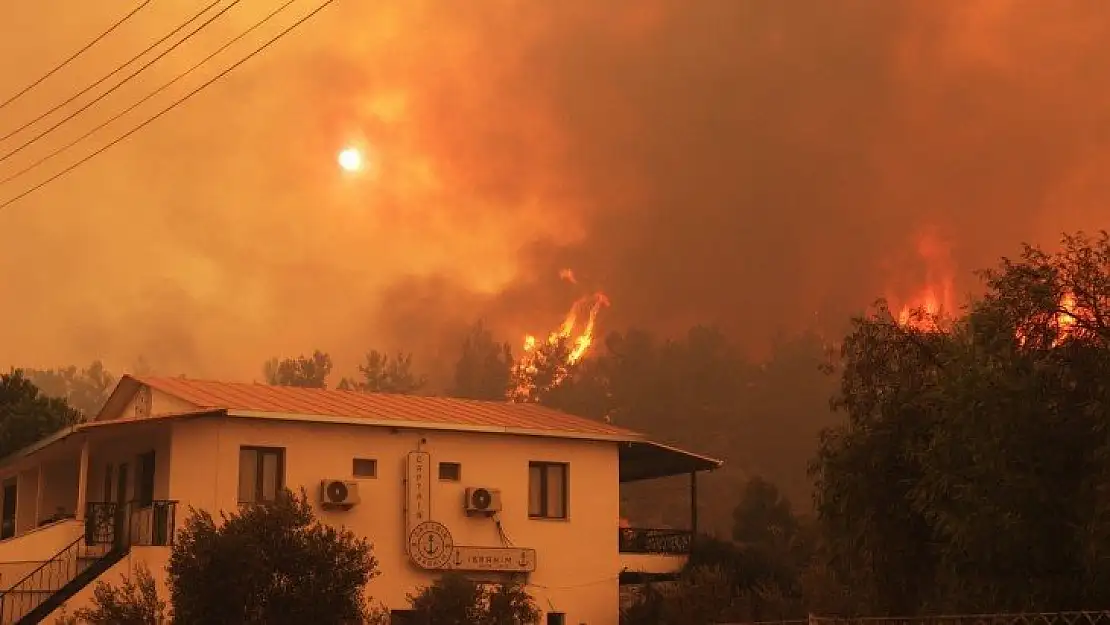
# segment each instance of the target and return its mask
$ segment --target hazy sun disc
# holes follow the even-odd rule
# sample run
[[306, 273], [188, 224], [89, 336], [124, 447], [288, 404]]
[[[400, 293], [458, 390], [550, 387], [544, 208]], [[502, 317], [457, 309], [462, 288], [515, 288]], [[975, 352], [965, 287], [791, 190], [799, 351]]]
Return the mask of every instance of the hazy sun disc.
[[348, 147], [339, 152], [337, 160], [340, 167], [345, 171], [352, 172], [360, 170], [363, 165], [363, 160], [361, 152], [356, 147]]

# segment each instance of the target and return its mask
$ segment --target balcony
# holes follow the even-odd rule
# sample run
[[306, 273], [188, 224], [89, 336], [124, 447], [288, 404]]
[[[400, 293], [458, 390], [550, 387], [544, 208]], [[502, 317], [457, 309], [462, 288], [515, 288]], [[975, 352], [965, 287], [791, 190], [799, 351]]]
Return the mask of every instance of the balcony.
[[622, 579], [628, 584], [640, 579], [677, 573], [685, 566], [690, 554], [694, 533], [690, 530], [631, 528], [618, 528], [619, 550], [622, 569]]
[[623, 554], [641, 554], [678, 555], [689, 556], [691, 549], [694, 532], [687, 530], [633, 528], [619, 528], [619, 552]]
[[85, 539], [87, 544], [115, 544], [119, 546], [172, 546], [176, 519], [176, 501], [166, 500], [154, 500], [149, 502], [132, 502], [126, 503], [104, 502], [88, 502], [87, 507], [85, 530]]
[[697, 473], [711, 471], [722, 465], [721, 461], [662, 444], [648, 441], [624, 443], [620, 448], [619, 480], [622, 485], [677, 476], [688, 476], [690, 509], [688, 529], [670, 529], [619, 527], [618, 545], [622, 569], [621, 584], [638, 584], [645, 580], [671, 577], [685, 566], [690, 556], [693, 540], [698, 531]]

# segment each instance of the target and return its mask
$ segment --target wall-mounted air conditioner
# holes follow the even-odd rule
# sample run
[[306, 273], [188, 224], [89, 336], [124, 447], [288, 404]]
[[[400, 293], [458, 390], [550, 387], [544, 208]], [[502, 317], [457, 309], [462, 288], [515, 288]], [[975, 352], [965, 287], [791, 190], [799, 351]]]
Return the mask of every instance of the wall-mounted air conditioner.
[[321, 481], [320, 502], [324, 507], [331, 508], [349, 509], [360, 502], [359, 489], [359, 484], [355, 481], [336, 479], [325, 479]]
[[500, 489], [481, 487], [472, 487], [465, 490], [465, 509], [468, 514], [478, 514], [491, 515], [502, 510], [502, 506]]

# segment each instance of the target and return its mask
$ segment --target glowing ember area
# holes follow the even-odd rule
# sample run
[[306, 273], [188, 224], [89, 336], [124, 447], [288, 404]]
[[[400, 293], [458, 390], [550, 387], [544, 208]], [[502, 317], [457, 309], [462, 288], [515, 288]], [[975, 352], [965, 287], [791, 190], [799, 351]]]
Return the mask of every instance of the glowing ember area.
[[[1069, 291], [1062, 295], [1058, 304], [1058, 310], [1052, 313], [1048, 325], [1056, 330], [1055, 335], [1049, 347], [1056, 347], [1075, 335], [1079, 329], [1078, 323], [1082, 319], [1087, 318], [1087, 312], [1081, 309], [1074, 294]], [[1028, 340], [1028, 329], [1018, 328], [1015, 333], [1019, 345], [1025, 345]], [[1043, 316], [1038, 320], [1034, 320], [1033, 324], [1044, 320]]]
[[954, 310], [951, 281], [946, 280], [936, 287], [931, 286], [927, 287], [916, 296], [902, 305], [895, 316], [899, 325], [925, 331], [937, 329], [938, 322]]
[[571, 284], [577, 284], [577, 280], [574, 273], [571, 269], [562, 269], [559, 273], [559, 278], [568, 282]]
[[[523, 342], [523, 353], [513, 367], [513, 378], [519, 382], [508, 394], [513, 401], [529, 401], [533, 399], [537, 390], [548, 390], [561, 384], [569, 372], [569, 368], [581, 361], [593, 343], [597, 318], [602, 308], [609, 306], [609, 299], [602, 293], [598, 292], [575, 301], [560, 326], [549, 334], [543, 343], [535, 335], [527, 335]], [[551, 369], [547, 372], [551, 380], [536, 382], [542, 369]], [[548, 361], [553, 356], [559, 358], [558, 362]]]
[[337, 159], [339, 166], [344, 170], [350, 172], [355, 172], [363, 169], [364, 161], [362, 153], [357, 147], [348, 147], [339, 152]]
[[947, 248], [935, 233], [927, 232], [917, 236], [915, 254], [924, 268], [924, 286], [917, 290], [915, 294], [909, 297], [888, 297], [892, 314], [899, 325], [921, 331], [935, 331], [942, 320], [955, 313], [953, 265]]

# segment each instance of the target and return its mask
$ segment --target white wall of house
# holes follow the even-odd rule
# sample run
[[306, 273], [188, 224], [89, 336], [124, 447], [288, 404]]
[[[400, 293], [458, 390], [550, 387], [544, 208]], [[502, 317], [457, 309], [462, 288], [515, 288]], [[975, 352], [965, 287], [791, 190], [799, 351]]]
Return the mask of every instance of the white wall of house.
[[[346, 512], [317, 511], [325, 522], [346, 526], [373, 541], [382, 575], [370, 584], [367, 593], [394, 609], [409, 607], [405, 595], [433, 582], [436, 575], [412, 566], [405, 551], [403, 467], [407, 453], [420, 447], [432, 455], [432, 518], [448, 526], [456, 545], [503, 546], [492, 518], [468, 518], [463, 507], [465, 487], [481, 486], [501, 489], [504, 509], [501, 516], [503, 527], [513, 546], [537, 549], [537, 570], [529, 576], [530, 591], [544, 610], [566, 612], [567, 622], [606, 625], [617, 623], [619, 556], [616, 530], [619, 516], [618, 459], [616, 443], [493, 434], [416, 431], [364, 426], [237, 418], [196, 418], [174, 421], [170, 446], [169, 497], [180, 501], [178, 523], [183, 523], [187, 505], [215, 511], [236, 509], [240, 446], [276, 447], [285, 449], [285, 483], [292, 488], [306, 487], [315, 500], [322, 479], [351, 479], [354, 458], [377, 460], [377, 477], [358, 480], [362, 503]], [[569, 462], [569, 507], [566, 521], [528, 518], [529, 461]], [[436, 481], [438, 462], [455, 462], [461, 464], [461, 481]]]

